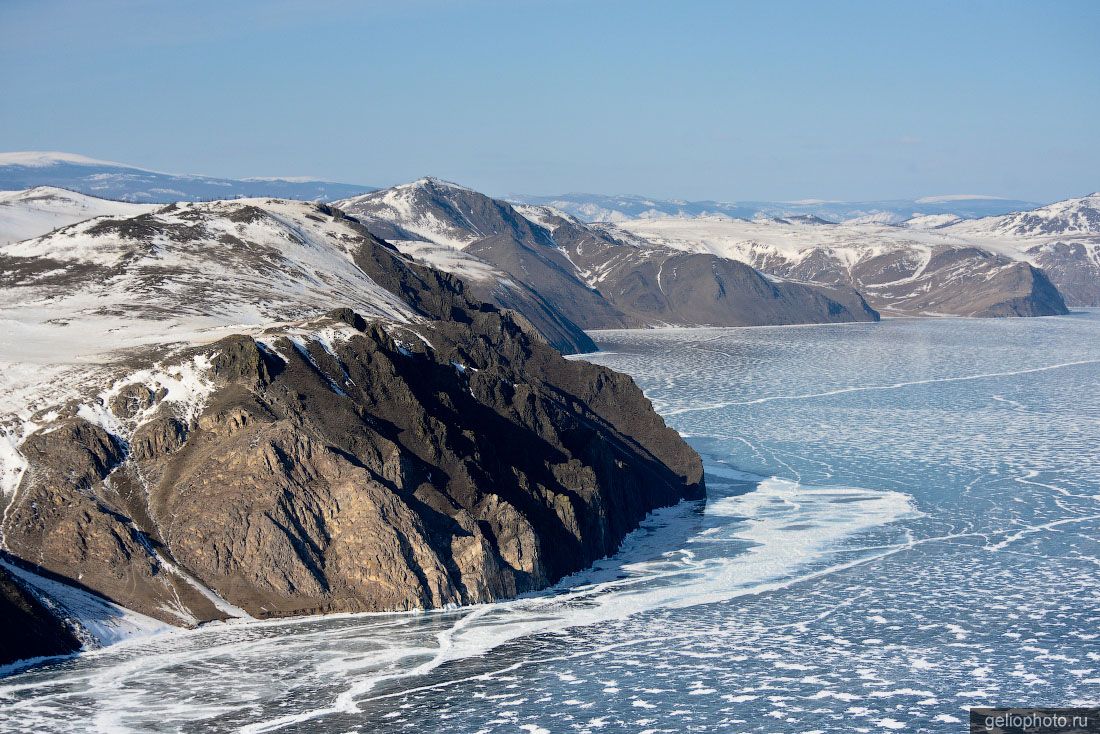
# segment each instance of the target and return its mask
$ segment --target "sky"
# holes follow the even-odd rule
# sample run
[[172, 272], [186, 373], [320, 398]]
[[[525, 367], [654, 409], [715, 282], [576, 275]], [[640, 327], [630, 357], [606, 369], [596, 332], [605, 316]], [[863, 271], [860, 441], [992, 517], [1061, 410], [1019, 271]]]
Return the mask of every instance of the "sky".
[[750, 2], [575, 0], [286, 0], [211, 2], [0, 0], [0, 150], [59, 150], [171, 172], [233, 177], [298, 175], [381, 187], [433, 174], [492, 194], [586, 192], [716, 200], [879, 199], [966, 193], [1048, 201], [1100, 190], [1100, 2], [1085, 0]]

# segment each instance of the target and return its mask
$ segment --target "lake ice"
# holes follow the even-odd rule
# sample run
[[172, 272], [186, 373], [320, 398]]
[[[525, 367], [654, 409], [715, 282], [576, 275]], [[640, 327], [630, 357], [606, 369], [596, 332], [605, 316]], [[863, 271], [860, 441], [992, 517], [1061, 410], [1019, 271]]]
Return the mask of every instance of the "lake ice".
[[421, 614], [357, 615], [219, 626], [130, 642], [0, 679], [0, 731], [642, 732], [647, 731], [959, 731], [971, 705], [1097, 705], [1100, 701], [1100, 310], [1056, 318], [987, 320], [907, 319], [855, 325], [597, 332], [601, 353], [582, 357], [632, 374], [669, 423], [685, 434], [707, 464], [708, 500], [660, 510], [629, 538], [618, 555], [542, 594], [499, 604]]

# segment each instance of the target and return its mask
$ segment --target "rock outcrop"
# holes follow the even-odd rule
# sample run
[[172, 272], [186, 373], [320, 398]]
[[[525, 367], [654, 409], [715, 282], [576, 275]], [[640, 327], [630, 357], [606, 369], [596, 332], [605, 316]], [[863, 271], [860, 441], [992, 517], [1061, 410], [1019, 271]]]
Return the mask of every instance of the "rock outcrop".
[[1033, 246], [1024, 251], [1024, 255], [1047, 275], [1050, 280], [1063, 295], [1068, 306], [1100, 307], [1100, 236], [1094, 235], [1090, 237], [1067, 241], [1057, 240]]

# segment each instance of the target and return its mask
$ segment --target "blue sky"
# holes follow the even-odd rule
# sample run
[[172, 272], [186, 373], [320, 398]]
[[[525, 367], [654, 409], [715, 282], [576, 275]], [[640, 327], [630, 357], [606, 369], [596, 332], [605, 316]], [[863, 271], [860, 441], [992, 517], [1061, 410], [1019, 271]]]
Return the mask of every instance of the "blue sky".
[[388, 185], [430, 173], [492, 193], [585, 191], [715, 199], [865, 199], [973, 192], [1044, 201], [1100, 190], [1100, 2], [931, 1], [911, 2], [622, 2], [615, 0], [452, 0], [203, 2], [0, 0], [0, 150], [64, 150], [168, 171], [227, 176], [310, 175], [331, 180]]

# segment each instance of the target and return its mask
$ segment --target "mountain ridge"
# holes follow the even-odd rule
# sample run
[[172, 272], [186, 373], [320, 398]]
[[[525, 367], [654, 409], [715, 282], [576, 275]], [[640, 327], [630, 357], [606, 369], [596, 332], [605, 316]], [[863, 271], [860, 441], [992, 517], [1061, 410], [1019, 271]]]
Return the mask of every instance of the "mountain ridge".
[[[857, 293], [840, 286], [820, 287], [777, 279], [769, 281], [742, 264], [711, 257], [685, 258], [681, 252], [627, 242], [553, 210], [509, 204], [472, 190], [433, 179], [424, 179], [337, 202], [377, 236], [392, 240], [400, 249], [423, 239], [458, 250], [504, 272], [544, 296], [570, 320], [587, 329], [680, 325], [732, 326], [870, 320], [878, 318]], [[666, 293], [659, 261], [676, 260], [669, 269], [674, 294]]]

